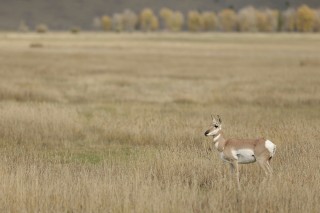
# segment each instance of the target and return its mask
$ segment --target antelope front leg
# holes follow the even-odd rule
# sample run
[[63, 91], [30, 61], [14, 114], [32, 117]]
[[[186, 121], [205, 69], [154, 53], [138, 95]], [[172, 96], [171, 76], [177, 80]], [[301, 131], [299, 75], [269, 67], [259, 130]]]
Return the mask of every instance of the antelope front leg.
[[230, 169], [230, 177], [229, 175], [230, 179], [229, 177], [230, 182], [231, 186], [230, 184], [231, 187], [234, 186], [234, 179], [233, 181], [234, 177], [234, 171], [235, 169], [232, 163], [229, 163]]
[[236, 175], [237, 182], [237, 186], [239, 190], [241, 189], [240, 186], [240, 181], [239, 172], [238, 161], [237, 160], [233, 160], [231, 163], [233, 168], [234, 168]]
[[230, 173], [233, 177], [234, 171], [234, 167], [232, 163], [230, 163]]

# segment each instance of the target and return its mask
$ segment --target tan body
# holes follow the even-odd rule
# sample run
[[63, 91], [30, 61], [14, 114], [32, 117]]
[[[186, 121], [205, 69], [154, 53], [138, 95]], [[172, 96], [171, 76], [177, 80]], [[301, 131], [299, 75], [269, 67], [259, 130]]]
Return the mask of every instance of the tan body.
[[221, 135], [219, 139], [214, 144], [216, 148], [221, 154], [221, 158], [226, 161], [230, 162], [234, 160], [238, 160], [238, 163], [242, 164], [251, 163], [244, 160], [243, 161], [239, 161], [241, 157], [241, 152], [239, 153], [236, 151], [241, 150], [251, 150], [252, 152], [252, 156], [253, 156], [255, 160], [254, 161], [258, 160], [259, 161], [269, 161], [273, 154], [269, 152], [265, 145], [266, 139], [260, 138], [262, 139], [230, 139], [226, 140], [223, 135], [223, 133], [220, 133]]
[[240, 189], [239, 177], [239, 173], [238, 164], [245, 164], [257, 162], [267, 175], [272, 175], [272, 169], [270, 165], [270, 161], [275, 154], [276, 146], [270, 141], [262, 138], [258, 139], [225, 139], [225, 138], [221, 129], [221, 119], [217, 120], [214, 120], [212, 126], [205, 133], [206, 136], [213, 136], [213, 142], [215, 147], [220, 154], [221, 159], [225, 161], [230, 163], [231, 169], [232, 171], [236, 170], [236, 174], [238, 186]]

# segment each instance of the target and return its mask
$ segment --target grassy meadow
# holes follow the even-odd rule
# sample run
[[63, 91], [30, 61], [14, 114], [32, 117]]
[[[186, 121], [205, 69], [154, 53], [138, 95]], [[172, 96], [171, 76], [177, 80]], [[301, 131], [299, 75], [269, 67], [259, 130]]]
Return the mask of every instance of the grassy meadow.
[[[157, 33], [143, 34], [138, 33], [126, 34], [81, 33], [77, 35], [65, 33], [31, 34], [0, 33], [0, 212], [320, 212], [320, 164], [320, 34], [239, 34], [235, 33], [197, 34], [180, 33], [176, 34]], [[266, 137], [277, 145], [277, 152], [272, 162], [274, 174], [271, 179], [264, 178], [264, 174], [257, 164], [240, 165], [241, 189], [238, 193], [229, 170], [229, 166], [221, 161], [216, 150], [212, 150], [212, 139], [203, 135], [211, 121], [210, 114], [221, 114], [225, 136], [244, 138]]]

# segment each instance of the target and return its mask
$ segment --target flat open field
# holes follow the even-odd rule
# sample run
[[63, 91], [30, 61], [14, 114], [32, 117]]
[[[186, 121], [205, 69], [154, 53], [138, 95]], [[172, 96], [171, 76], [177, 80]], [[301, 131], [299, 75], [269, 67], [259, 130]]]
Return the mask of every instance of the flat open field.
[[[42, 35], [1, 33], [0, 41], [0, 212], [7, 212], [291, 212], [319, 212], [320, 208], [320, 44], [320, 35], [316, 34], [144, 34], [105, 34], [83, 33], [76, 35], [60, 33], [51, 33]], [[221, 114], [225, 136], [244, 138], [266, 137], [277, 145], [277, 152], [272, 162], [274, 174], [271, 179], [264, 178], [264, 174], [257, 164], [241, 165], [240, 170], [242, 191], [238, 193], [229, 171], [229, 166], [221, 161], [216, 150], [209, 151], [213, 140], [203, 135], [211, 121], [210, 114]]]

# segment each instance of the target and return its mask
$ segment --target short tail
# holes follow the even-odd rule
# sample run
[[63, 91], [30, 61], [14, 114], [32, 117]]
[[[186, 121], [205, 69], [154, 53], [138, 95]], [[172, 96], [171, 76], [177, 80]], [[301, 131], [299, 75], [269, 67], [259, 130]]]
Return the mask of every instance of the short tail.
[[273, 151], [272, 156], [275, 155], [276, 151], [276, 145], [274, 145], [274, 147]]

